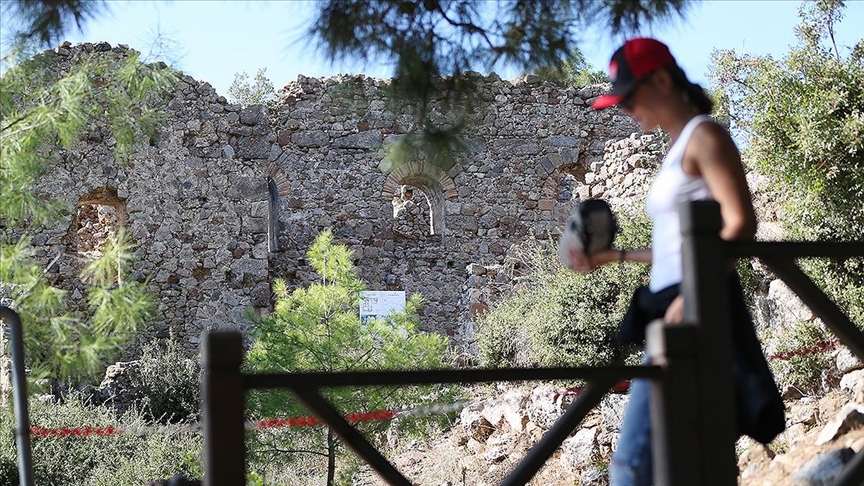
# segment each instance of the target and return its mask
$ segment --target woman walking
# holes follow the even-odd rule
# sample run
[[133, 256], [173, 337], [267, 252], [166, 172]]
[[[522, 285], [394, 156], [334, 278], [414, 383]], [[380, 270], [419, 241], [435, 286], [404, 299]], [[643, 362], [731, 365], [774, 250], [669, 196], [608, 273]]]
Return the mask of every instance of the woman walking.
[[[698, 200], [713, 200], [719, 203], [723, 224], [720, 235], [723, 240], [754, 239], [757, 223], [739, 152], [727, 130], [710, 117], [712, 102], [701, 87], [689, 81], [666, 45], [652, 38], [635, 38], [627, 41], [611, 58], [609, 69], [612, 85], [610, 93], [599, 97], [591, 105], [597, 110], [617, 105], [646, 132], [662, 129], [670, 138], [670, 148], [647, 195], [646, 209], [653, 224], [651, 248], [635, 250], [605, 250], [587, 255], [577, 250], [569, 250], [570, 269], [585, 273], [605, 263], [631, 261], [651, 264], [649, 291], [653, 296], [668, 296], [661, 314], [667, 323], [682, 322], [684, 303], [677, 290], [682, 278], [681, 236], [678, 207], [679, 203]], [[652, 484], [652, 469], [649, 394], [650, 382], [634, 379], [617, 449], [610, 467], [611, 486], [644, 486]], [[782, 403], [755, 337], [734, 267], [730, 264], [730, 299], [734, 324], [733, 339], [737, 361], [742, 347], [752, 354], [754, 342], [761, 362], [756, 364], [763, 376], [767, 373], [770, 389], [764, 407], [772, 418], [768, 433], [752, 434], [742, 422], [745, 418], [738, 406], [739, 429], [766, 443], [783, 429]], [[779, 424], [777, 416], [779, 402]]]

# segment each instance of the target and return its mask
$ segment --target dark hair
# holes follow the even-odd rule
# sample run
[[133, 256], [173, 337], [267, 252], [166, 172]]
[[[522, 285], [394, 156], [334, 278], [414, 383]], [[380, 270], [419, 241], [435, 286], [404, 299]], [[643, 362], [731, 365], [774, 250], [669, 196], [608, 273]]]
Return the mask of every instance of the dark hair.
[[701, 86], [691, 82], [687, 79], [686, 75], [680, 67], [676, 65], [671, 65], [666, 68], [670, 75], [676, 87], [683, 92], [689, 102], [696, 107], [700, 114], [711, 114], [713, 107], [713, 102]]

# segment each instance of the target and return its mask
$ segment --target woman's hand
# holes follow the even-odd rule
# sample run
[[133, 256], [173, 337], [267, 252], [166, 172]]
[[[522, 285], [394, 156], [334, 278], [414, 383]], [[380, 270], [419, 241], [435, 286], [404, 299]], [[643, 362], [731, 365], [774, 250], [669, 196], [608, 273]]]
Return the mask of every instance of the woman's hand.
[[594, 269], [594, 265], [590, 256], [581, 250], [571, 249], [567, 252], [569, 263], [569, 269], [582, 273], [587, 273]]
[[582, 273], [587, 273], [599, 266], [609, 263], [622, 261], [620, 256], [624, 254], [619, 250], [609, 249], [611, 250], [601, 250], [589, 255], [580, 250], [571, 248], [567, 251], [568, 267], [572, 270]]
[[663, 320], [667, 323], [676, 324], [683, 322], [684, 316], [684, 299], [683, 295], [678, 295], [668, 307]]

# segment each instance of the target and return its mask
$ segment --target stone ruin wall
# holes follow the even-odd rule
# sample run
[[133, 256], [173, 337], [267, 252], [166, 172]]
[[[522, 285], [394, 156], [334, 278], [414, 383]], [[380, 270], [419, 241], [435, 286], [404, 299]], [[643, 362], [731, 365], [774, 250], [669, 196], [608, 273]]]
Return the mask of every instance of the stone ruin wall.
[[[161, 134], [155, 142], [141, 143], [128, 164], [115, 162], [108, 133], [96, 126], [71, 149], [54, 153], [58, 165], [39, 182], [39, 190], [75, 208], [57, 225], [36, 235], [33, 243], [44, 265], [61, 255], [48, 272], [54, 282], [81, 299], [77, 274], [85, 251], [92, 248], [87, 235], [107, 224], [126, 227], [137, 245], [133, 277], [149, 282], [158, 299], [156, 334], [164, 337], [171, 329], [194, 345], [203, 329], [248, 328], [247, 311], [268, 312], [271, 302], [269, 287], [275, 277], [298, 287], [316, 279], [303, 254], [319, 232], [331, 228], [337, 242], [352, 248], [360, 274], [370, 290], [403, 290], [422, 294], [426, 303], [421, 315], [424, 328], [451, 336], [458, 345], [472, 339], [471, 313], [488, 307], [509, 282], [506, 262], [510, 247], [531, 236], [556, 238], [574, 203], [586, 197], [603, 197], [618, 206], [640, 201], [661, 145], [654, 136], [630, 135], [638, 128], [617, 110], [592, 111], [588, 105], [605, 87], [562, 88], [531, 78], [513, 81], [474, 74], [481, 102], [467, 113], [466, 150], [457, 154], [446, 172], [420, 160], [395, 168], [385, 162], [384, 145], [416, 127], [413, 106], [392, 103], [385, 94], [389, 81], [365, 77], [299, 78], [285, 86], [270, 105], [243, 107], [230, 104], [208, 84], [184, 75], [167, 100]], [[100, 44], [65, 45], [41, 54], [64, 70], [77, 59], [88, 54], [124, 56], [127, 48]]]

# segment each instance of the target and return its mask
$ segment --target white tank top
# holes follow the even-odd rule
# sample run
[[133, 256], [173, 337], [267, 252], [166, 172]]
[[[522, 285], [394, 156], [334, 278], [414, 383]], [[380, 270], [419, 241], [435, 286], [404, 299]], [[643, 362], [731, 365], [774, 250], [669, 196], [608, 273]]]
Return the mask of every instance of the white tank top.
[[678, 209], [678, 204], [687, 201], [713, 199], [705, 180], [701, 177], [686, 174], [682, 168], [683, 155], [694, 130], [701, 122], [712, 121], [710, 115], [698, 115], [690, 120], [685, 126], [676, 141], [669, 150], [648, 193], [646, 200], [646, 210], [653, 224], [652, 235], [652, 263], [649, 287], [654, 292], [682, 281], [682, 257], [681, 252], [682, 240]]

